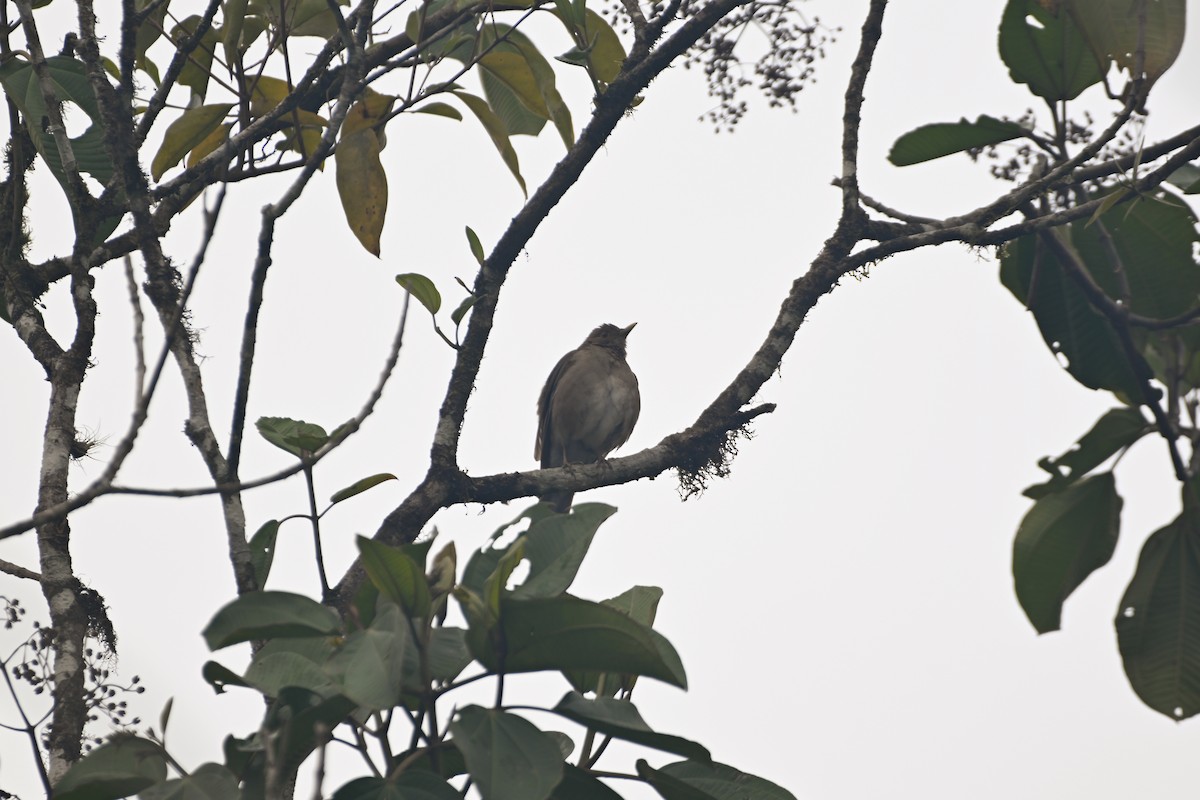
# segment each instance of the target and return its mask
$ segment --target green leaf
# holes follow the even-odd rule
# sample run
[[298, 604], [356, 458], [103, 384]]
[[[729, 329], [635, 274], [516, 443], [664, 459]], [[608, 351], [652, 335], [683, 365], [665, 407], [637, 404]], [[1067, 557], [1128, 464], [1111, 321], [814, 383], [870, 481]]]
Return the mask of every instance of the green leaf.
[[[657, 587], [636, 586], [616, 597], [603, 601], [603, 605], [613, 608], [635, 621], [649, 628], [662, 657], [669, 663], [678, 657], [669, 643], [651, 628], [655, 619], [657, 607], [663, 595], [662, 589]], [[632, 690], [636, 684], [637, 675], [580, 671], [567, 672], [567, 678], [578, 692], [593, 692], [605, 696], [615, 696], [621, 689]]]
[[[1132, 75], [1138, 64], [1139, 43], [1144, 42], [1141, 67], [1149, 84], [1153, 84], [1176, 60], [1181, 50], [1185, 31], [1186, 0], [1156, 0], [1152, 2], [1132, 2], [1128, 0], [1068, 0], [1067, 7], [1097, 61], [1106, 67], [1112, 61]], [[1143, 12], [1145, 16], [1145, 29], [1140, 31], [1139, 16]]]
[[336, 183], [347, 223], [364, 249], [379, 258], [381, 250], [381, 237], [386, 216], [388, 197], [387, 176], [380, 159], [382, 146], [376, 130], [368, 128], [341, 137], [334, 155]]
[[1067, 362], [1066, 369], [1078, 381], [1089, 388], [1110, 390], [1126, 397], [1140, 396], [1138, 381], [1111, 326], [1103, 315], [1092, 307], [1074, 280], [1066, 274], [1051, 250], [1035, 235], [1026, 235], [1008, 244], [1002, 249], [1000, 277], [1004, 286], [1032, 311], [1044, 340], [1054, 353]]
[[138, 793], [138, 800], [224, 800], [238, 796], [238, 778], [225, 766], [213, 763], [206, 763], [197, 768], [185, 777], [166, 781]]
[[1024, 136], [1028, 132], [1017, 123], [997, 119], [986, 115], [982, 115], [973, 122], [963, 119], [956, 123], [937, 123], [921, 126], [899, 137], [889, 153], [888, 159], [894, 166], [906, 166], [931, 160], [962, 151], [996, 144]]
[[701, 763], [693, 761], [674, 762], [658, 770], [653, 769], [643, 760], [639, 760], [636, 765], [637, 771], [660, 795], [669, 800], [796, 800], [795, 796], [781, 787], [762, 778], [742, 772], [732, 767], [718, 763]]
[[509, 134], [502, 121], [483, 99], [464, 91], [454, 91], [453, 94], [463, 101], [482, 124], [501, 156], [504, 162], [519, 184], [523, 193], [527, 196], [526, 184], [520, 173], [518, 158], [509, 138]]
[[242, 41], [242, 36], [245, 23], [248, 0], [224, 0], [222, 12], [222, 42], [225, 52], [226, 64], [231, 66], [237, 63], [240, 55], [248, 44]]
[[572, 583], [590, 546], [595, 533], [601, 524], [617, 511], [614, 507], [597, 503], [587, 503], [575, 507], [575, 512], [569, 515], [557, 514], [535, 521], [526, 534], [525, 556], [530, 562], [530, 572], [524, 583], [515, 589], [513, 597], [520, 598], [552, 597], [562, 594]]
[[1128, 679], [1137, 696], [1151, 708], [1178, 721], [1195, 715], [1200, 709], [1200, 599], [1200, 516], [1192, 502], [1185, 499], [1185, 510], [1179, 517], [1150, 536], [1143, 547], [1134, 575], [1125, 593], [1115, 622], [1119, 647]]
[[253, 536], [248, 545], [257, 588], [264, 588], [272, 567], [276, 546], [279, 524], [279, 520], [269, 520], [260, 527]]
[[408, 644], [407, 625], [397, 605], [389, 604], [377, 613], [369, 628], [351, 633], [325, 665], [325, 671], [339, 688], [340, 692], [360, 706], [369, 710], [380, 711], [399, 705], [405, 653]]
[[430, 102], [413, 109], [414, 112], [441, 116], [461, 121], [463, 117], [460, 111], [448, 104], [440, 102]]
[[577, 692], [568, 692], [552, 710], [556, 713], [585, 727], [613, 737], [699, 761], [712, 761], [708, 750], [698, 743], [679, 737], [655, 732], [647, 725], [634, 705], [630, 701], [607, 698], [587, 699]]
[[167, 128], [161, 145], [152, 162], [151, 173], [155, 181], [159, 180], [165, 172], [177, 164], [194, 148], [202, 142], [215, 130], [219, 127], [232, 107], [231, 103], [204, 105], [187, 109]]
[[433, 315], [437, 314], [441, 306], [441, 296], [433, 282], [427, 277], [418, 273], [407, 273], [396, 276], [395, 281], [416, 299]]
[[[211, 73], [213, 60], [217, 44], [221, 41], [217, 31], [211, 25], [201, 38], [199, 43], [193, 48], [178, 77], [178, 84], [191, 88], [193, 102], [200, 103], [205, 97]], [[170, 36], [177, 49], [182, 46], [185, 38], [193, 36], [201, 20], [200, 15], [190, 15], [172, 29]]]
[[475, 231], [470, 226], [466, 226], [465, 231], [471, 251], [479, 266], [483, 266], [485, 261], [485, 253], [479, 238]]
[[556, 741], [523, 718], [502, 711], [485, 709], [473, 705], [462, 708], [450, 726], [451, 738], [465, 758], [468, 770], [483, 800], [545, 800], [562, 779], [563, 761]]
[[581, 25], [579, 10], [566, 1], [557, 4], [551, 13], [560, 19], [570, 32], [576, 33], [588, 44], [586, 48], [576, 47], [556, 59], [563, 62], [586, 67], [592, 77], [603, 84], [609, 84], [616, 78], [626, 57], [625, 49], [616, 33], [604, 18], [591, 9], [585, 9]]
[[[337, 22], [328, 5], [327, 0], [250, 0], [250, 9], [258, 15], [265, 17], [281, 37], [301, 37], [310, 36], [327, 39], [338, 34]], [[344, 6], [348, 5], [348, 0], [338, 0], [338, 5]]]
[[1118, 538], [1122, 500], [1117, 493], [1112, 473], [1106, 472], [1085, 479], [1038, 500], [1022, 520], [1014, 542], [1013, 555], [1013, 571], [1016, 594], [1021, 606], [1037, 631], [1043, 633], [1060, 629], [1062, 603], [1090, 574], [1111, 559]]
[[279, 768], [285, 771], [295, 768], [310, 755], [314, 749], [329, 738], [331, 731], [356, 710], [354, 702], [341, 695], [326, 696], [298, 687], [284, 688], [268, 709], [264, 722], [267, 732], [278, 736], [279, 750], [282, 756]]
[[165, 755], [157, 743], [128, 734], [116, 734], [112, 739], [96, 748], [70, 768], [54, 787], [54, 800], [106, 800], [127, 797], [165, 780], [167, 773]]
[[429, 646], [428, 658], [432, 675], [435, 680], [446, 682], [454, 681], [473, 659], [466, 644], [466, 629], [454, 627], [438, 627], [433, 629]]
[[260, 417], [255, 424], [260, 435], [270, 443], [298, 457], [302, 458], [316, 451], [329, 440], [329, 436], [321, 426], [287, 418], [271, 417]]
[[473, 295], [467, 296], [451, 314], [451, 320], [457, 326], [461, 324], [462, 320], [466, 314], [473, 306], [476, 302], [478, 298]]
[[301, 638], [276, 638], [265, 643], [254, 656], [245, 673], [244, 680], [269, 697], [277, 697], [287, 686], [304, 688], [327, 697], [335, 693], [335, 686], [322, 667], [334, 653], [334, 647], [329, 637], [305, 637]]
[[389, 473], [380, 473], [359, 480], [347, 487], [333, 494], [330, 499], [331, 504], [336, 504], [362, 493], [384, 482], [392, 480], [398, 480], [395, 476]]
[[[113, 174], [113, 166], [103, 142], [102, 116], [82, 62], [68, 56], [51, 56], [44, 61], [50, 84], [59, 102], [74, 102], [94, 123], [79, 137], [69, 140], [78, 169], [91, 175], [102, 184], [107, 184]], [[43, 120], [47, 115], [47, 106], [38, 81], [30, 64], [14, 58], [0, 67], [0, 81], [7, 95], [21, 112], [36, 149], [61, 185], [66, 186], [66, 174], [54, 137], [43, 130]]]
[[602, 604], [563, 595], [552, 598], [521, 600], [502, 597], [500, 618], [505, 652], [476, 652], [475, 656], [489, 669], [514, 673], [547, 670], [587, 670], [624, 673], [654, 678], [686, 689], [686, 676], [674, 648], [653, 630]]
[[224, 693], [226, 686], [250, 687], [252, 685], [231, 670], [215, 661], [209, 660], [202, 666], [202, 678], [211, 685], [217, 694]]
[[1189, 163], [1181, 166], [1168, 176], [1167, 181], [1182, 190], [1187, 195], [1200, 193], [1200, 166]]
[[1073, 99], [1090, 86], [1100, 82], [1107, 67], [1101, 69], [1072, 17], [1061, 10], [1050, 10], [1040, 0], [1009, 0], [1002, 17], [999, 40], [1000, 55], [1015, 82], [1027, 84], [1032, 92], [1052, 104], [1058, 101]]
[[364, 568], [369, 578], [384, 594], [402, 607], [411, 618], [429, 619], [431, 600], [428, 587], [422, 567], [411, 557], [400, 550], [359, 535], [356, 540]]
[[622, 800], [621, 796], [612, 789], [587, 772], [568, 763], [564, 763], [564, 769], [562, 781], [555, 788], [551, 795], [551, 800]]
[[1153, 429], [1147, 423], [1139, 410], [1130, 406], [1108, 410], [1072, 449], [1057, 458], [1047, 458], [1040, 461], [1039, 466], [1053, 476], [1046, 483], [1031, 486], [1022, 492], [1025, 496], [1035, 500], [1057, 491], [1081, 478], [1119, 452], [1130, 446]]
[[259, 591], [240, 596], [220, 609], [202, 633], [211, 651], [244, 641], [285, 637], [326, 636], [336, 634], [340, 628], [340, 619], [334, 611], [307, 597], [287, 592]]
[[427, 771], [409, 769], [393, 780], [373, 777], [364, 777], [355, 779], [339, 788], [332, 796], [331, 800], [461, 800], [461, 794], [442, 778]]

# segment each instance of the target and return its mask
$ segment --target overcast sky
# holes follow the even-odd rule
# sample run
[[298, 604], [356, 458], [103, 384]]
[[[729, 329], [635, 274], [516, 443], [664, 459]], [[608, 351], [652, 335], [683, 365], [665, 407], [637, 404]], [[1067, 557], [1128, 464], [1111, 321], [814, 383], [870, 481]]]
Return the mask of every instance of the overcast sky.
[[[672, 475], [578, 495], [621, 509], [600, 531], [573, 593], [600, 600], [640, 583], [664, 588], [657, 625], [682, 654], [691, 690], [640, 682], [634, 700], [652, 727], [702, 741], [718, 760], [778, 782], [803, 800], [896, 797], [1052, 800], [1178, 796], [1195, 785], [1196, 721], [1177, 724], [1141, 705], [1123, 675], [1111, 621], [1144, 539], [1178, 513], [1178, 496], [1161, 439], [1146, 437], [1120, 465], [1117, 487], [1126, 500], [1117, 555], [1066, 603], [1063, 631], [1038, 637], [1014, 600], [1010, 568], [1011, 539], [1029, 504], [1019, 491], [1042, 477], [1036, 459], [1064, 451], [1115, 400], [1074, 384], [1044, 346], [1030, 317], [998, 282], [995, 254], [951, 245], [898, 256], [841, 285], [810, 314], [780, 372], [756, 399], [779, 407], [757, 421], [728, 478], [682, 504]], [[696, 120], [712, 106], [699, 72], [675, 68], [656, 82], [515, 263], [465, 426], [460, 463], [473, 475], [532, 468], [536, 397], [553, 363], [600, 322], [636, 323], [628, 358], [641, 383], [643, 413], [624, 455], [688, 426], [760, 344], [786, 292], [830, 234], [840, 200], [830, 181], [839, 171], [841, 100], [866, 1], [807, 4], [840, 33], [794, 115], [757, 102], [733, 136]], [[422, 271], [456, 302], [455, 275], [471, 282], [473, 264], [462, 230], [471, 224], [488, 250], [521, 205], [521, 193], [476, 123], [405, 114], [388, 126], [389, 216], [379, 262], [357, 246], [337, 207], [332, 169], [319, 176], [278, 230], [249, 416], [289, 416], [333, 427], [356, 412], [381, 367], [401, 305], [396, 273]], [[106, 498], [72, 516], [77, 573], [107, 599], [120, 639], [120, 675], [140, 674], [148, 690], [135, 704], [147, 721], [174, 695], [169, 748], [188, 767], [219, 758], [222, 736], [250, 732], [262, 709], [250, 692], [214, 696], [198, 672], [209, 655], [198, 631], [234, 593], [217, 502]], [[928, 217], [964, 213], [1005, 188], [963, 157], [898, 170], [884, 159], [895, 137], [925, 122], [1019, 114], [1041, 102], [1010, 81], [995, 48], [1002, 1], [968, 2], [892, 3], [865, 96], [860, 170], [863, 191], [891, 206]], [[399, 476], [325, 517], [326, 556], [336, 577], [354, 558], [353, 534], [371, 533], [422, 475], [452, 355], [419, 311], [413, 315], [396, 376], [363, 431], [317, 469], [319, 497], [376, 471]], [[195, 295], [195, 321], [215, 423], [225, 432], [259, 209], [284, 191], [288, 175], [234, 187]], [[25, 517], [34, 506], [47, 385], [22, 344], [0, 335], [8, 442], [0, 468], [0, 522]], [[114, 263], [96, 275], [102, 312], [94, 367], [80, 403], [80, 424], [115, 442], [127, 423], [133, 387], [131, 333], [124, 278]], [[180, 431], [186, 411], [173, 373], [160, 392], [122, 483], [157, 486], [202, 486], [205, 470]], [[1191, 125], [1200, 59], [1194, 36], [1150, 99], [1149, 143]], [[64, 201], [42, 168], [35, 186], [32, 259], [68, 252]], [[295, 522], [283, 529], [270, 587], [318, 594], [307, 528]], [[450, 509], [434, 521], [464, 556], [527, 503]], [[307, 508], [299, 480], [245, 495], [250, 527]], [[0, 789], [38, 796], [24, 741], [0, 731]], [[517, 145], [531, 189], [563, 153], [550, 131]], [[568, 687], [560, 678], [511, 680], [510, 701], [552, 705]], [[167, 250], [181, 265], [191, 260], [201, 225], [193, 207], [168, 235]], [[250, 478], [288, 465], [286, 454], [252, 437], [241, 472]], [[589, 108], [585, 74], [559, 71], [579, 129]], [[36, 569], [36, 545], [31, 534], [0, 543], [0, 557]], [[15, 595], [46, 621], [38, 587], [0, 575], [0, 594]], [[1113, 107], [1094, 86], [1081, 100], [1105, 124]], [[61, 286], [48, 297], [61, 336], [70, 330]], [[613, 749], [600, 766], [629, 770], [634, 749]], [[84, 461], [72, 475], [77, 487], [99, 474], [102, 464]], [[561, 33], [547, 27], [545, 52], [568, 49]], [[638, 750], [656, 766], [673, 757]], [[0, 723], [15, 720], [4, 699]], [[236, 668], [238, 652], [217, 656]]]

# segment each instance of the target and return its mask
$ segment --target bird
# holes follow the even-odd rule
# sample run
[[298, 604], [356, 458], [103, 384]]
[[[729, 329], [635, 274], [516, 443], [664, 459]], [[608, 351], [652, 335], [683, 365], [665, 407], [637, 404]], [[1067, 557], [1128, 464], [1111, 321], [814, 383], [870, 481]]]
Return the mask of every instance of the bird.
[[[637, 323], [622, 328], [606, 323], [594, 329], [579, 347], [563, 356], [550, 373], [538, 400], [538, 427], [534, 456], [543, 468], [598, 462], [628, 440], [640, 413], [640, 397], [638, 380], [626, 361], [626, 339]], [[569, 491], [546, 492], [540, 499], [551, 504], [557, 513], [565, 513], [569, 510], [574, 493]]]

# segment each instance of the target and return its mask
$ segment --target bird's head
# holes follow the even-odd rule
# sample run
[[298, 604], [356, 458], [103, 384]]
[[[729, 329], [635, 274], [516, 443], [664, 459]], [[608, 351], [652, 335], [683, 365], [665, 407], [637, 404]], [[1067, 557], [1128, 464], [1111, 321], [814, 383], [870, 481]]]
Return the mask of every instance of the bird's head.
[[615, 325], [607, 323], [601, 325], [592, 331], [585, 340], [584, 345], [600, 346], [613, 351], [623, 356], [626, 351], [626, 339], [637, 323], [635, 322], [624, 328], [620, 328]]

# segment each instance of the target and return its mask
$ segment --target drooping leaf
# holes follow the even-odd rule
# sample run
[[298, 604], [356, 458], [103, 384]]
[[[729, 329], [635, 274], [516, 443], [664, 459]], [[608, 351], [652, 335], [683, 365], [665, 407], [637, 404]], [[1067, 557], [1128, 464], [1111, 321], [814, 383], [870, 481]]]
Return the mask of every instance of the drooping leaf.
[[[210, 25], [197, 44], [191, 48], [189, 56], [177, 80], [179, 84], [190, 88], [194, 103], [203, 102], [211, 74], [215, 49], [220, 40], [218, 32]], [[200, 15], [192, 15], [179, 22], [171, 31], [171, 39], [177, 49], [184, 46], [185, 41], [194, 36], [201, 19]]]
[[483, 266], [485, 259], [485, 254], [481, 243], [478, 236], [470, 226], [466, 226], [465, 231], [472, 254], [479, 265]]
[[478, 706], [468, 706], [460, 711], [450, 726], [452, 740], [464, 756], [468, 770], [483, 800], [546, 800], [562, 779], [563, 762], [558, 745], [554, 739], [523, 718], [503, 711], [485, 709]]
[[264, 726], [268, 733], [278, 736], [278, 750], [280, 754], [281, 770], [293, 769], [309, 756], [316, 747], [328, 740], [333, 730], [357, 709], [354, 702], [341, 695], [326, 696], [298, 687], [286, 687], [268, 708], [264, 721]]
[[894, 166], [906, 166], [931, 160], [970, 149], [996, 144], [1023, 136], [1027, 131], [1017, 123], [982, 115], [973, 122], [963, 119], [956, 123], [937, 123], [921, 126], [898, 137], [887, 158]]
[[[603, 605], [610, 607], [648, 628], [661, 656], [668, 662], [678, 657], [670, 643], [652, 628], [658, 605], [664, 593], [660, 587], [636, 586], [615, 597], [603, 601]], [[578, 692], [594, 692], [599, 696], [614, 697], [621, 689], [632, 690], [637, 682], [637, 675], [580, 670], [566, 672], [567, 679]]]
[[1066, 368], [1075, 379], [1089, 388], [1110, 390], [1126, 397], [1139, 397], [1138, 381], [1111, 326], [1103, 315], [1092, 307], [1080, 288], [1064, 270], [1052, 252], [1034, 234], [1019, 238], [1004, 247], [1001, 253], [1001, 281], [1033, 314], [1043, 338], [1052, 351], [1067, 361]]
[[54, 787], [54, 799], [59, 800], [114, 800], [132, 795], [165, 780], [167, 772], [166, 759], [160, 745], [152, 741], [127, 734], [118, 734], [109, 741], [97, 747], [65, 773]]
[[233, 127], [232, 123], [225, 123], [220, 125], [191, 150], [187, 157], [186, 166], [190, 168], [218, 149], [228, 139], [229, 133]]
[[552, 710], [556, 713], [581, 725], [603, 734], [688, 758], [706, 762], [712, 760], [709, 751], [698, 743], [679, 737], [655, 732], [645, 722], [632, 702], [610, 698], [587, 699], [577, 692], [568, 692]]
[[288, 592], [260, 591], [240, 596], [220, 609], [206, 627], [202, 633], [211, 651], [244, 641], [282, 637], [325, 636], [337, 633], [340, 628], [340, 618], [333, 610], [305, 596]]
[[210, 660], [203, 665], [201, 673], [202, 677], [214, 690], [218, 694], [224, 693], [227, 686], [248, 687], [252, 685], [228, 668], [215, 661]]
[[554, 789], [549, 800], [623, 800], [619, 794], [586, 771], [568, 763], [564, 763], [564, 768], [562, 780]]
[[1100, 82], [1106, 69], [1101, 68], [1072, 17], [1062, 9], [1037, 0], [1009, 0], [1002, 17], [999, 40], [1000, 54], [1015, 82], [1027, 84], [1031, 92], [1052, 104], [1058, 101], [1073, 99], [1088, 87]]
[[1057, 458], [1047, 458], [1040, 461], [1038, 465], [1052, 475], [1047, 482], [1029, 487], [1022, 493], [1035, 501], [1076, 481], [1120, 451], [1130, 446], [1151, 430], [1142, 414], [1137, 408], [1123, 407], [1109, 410], [1096, 423], [1070, 450]]
[[1150, 536], [1143, 547], [1135, 573], [1122, 599], [1116, 622], [1118, 642], [1126, 674], [1135, 693], [1151, 708], [1176, 720], [1186, 719], [1200, 712], [1200, 612], [1200, 516], [1192, 502], [1185, 498], [1183, 514]]
[[[339, 33], [337, 21], [326, 0], [250, 0], [249, 8], [253, 12], [266, 18], [279, 35], [286, 37], [301, 37], [310, 36], [327, 39]], [[349, 0], [338, 0], [337, 5], [347, 7]]]
[[260, 589], [264, 588], [273, 564], [279, 526], [279, 520], [269, 520], [258, 529], [249, 542], [251, 561], [255, 576], [256, 586]]
[[464, 91], [454, 91], [453, 94], [458, 97], [479, 120], [485, 129], [501, 156], [504, 162], [519, 184], [523, 193], [527, 195], [526, 184], [520, 172], [518, 158], [509, 138], [509, 134], [502, 121], [483, 99]]
[[577, 46], [556, 59], [567, 63], [584, 66], [592, 77], [603, 84], [609, 84], [616, 78], [626, 57], [625, 49], [616, 33], [604, 18], [591, 9], [587, 9], [581, 14], [568, 2], [564, 1], [551, 11], [573, 34], [577, 33], [586, 44], [583, 48]]
[[1013, 571], [1016, 594], [1023, 609], [1037, 631], [1043, 633], [1060, 629], [1062, 603], [1093, 572], [1111, 559], [1117, 540], [1123, 501], [1117, 493], [1112, 473], [1107, 472], [1086, 478], [1038, 500], [1021, 521], [1013, 546]]
[[440, 102], [428, 102], [411, 110], [417, 113], [422, 113], [445, 117], [461, 121], [463, 117], [460, 111], [448, 104]]
[[347, 222], [356, 237], [367, 251], [379, 258], [381, 250], [381, 238], [387, 210], [388, 194], [387, 178], [380, 159], [381, 142], [373, 129], [365, 129], [341, 138], [334, 156], [337, 187]]

